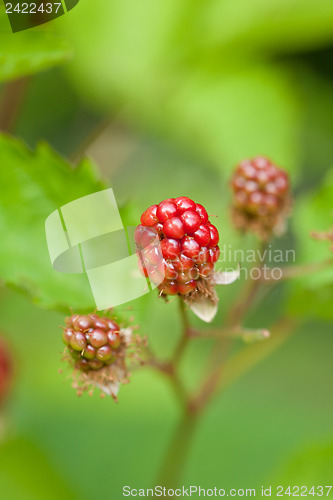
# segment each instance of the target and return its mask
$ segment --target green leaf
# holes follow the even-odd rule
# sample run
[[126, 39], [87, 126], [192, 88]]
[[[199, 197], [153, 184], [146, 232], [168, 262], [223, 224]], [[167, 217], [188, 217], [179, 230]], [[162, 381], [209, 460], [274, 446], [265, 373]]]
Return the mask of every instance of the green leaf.
[[99, 180], [89, 160], [84, 160], [76, 169], [67, 163], [46, 144], [40, 144], [35, 152], [31, 152], [25, 145], [16, 140], [2, 135], [0, 139], [0, 156], [3, 167], [0, 188], [0, 230], [3, 238], [0, 247], [0, 277], [4, 282], [29, 295], [37, 303], [44, 307], [69, 311], [69, 306], [77, 309], [94, 308], [94, 303], [86, 275], [59, 273], [52, 268], [47, 247], [44, 227], [46, 218], [56, 209], [73, 200], [105, 188]]
[[20, 438], [21, 439], [12, 440], [0, 445], [0, 472], [1, 494], [3, 498], [13, 498], [29, 500], [59, 500], [59, 498], [66, 500], [74, 500], [76, 496], [54, 469], [43, 452], [27, 440]]
[[51, 32], [41, 31], [34, 29], [16, 33], [4, 33], [2, 29], [7, 20], [3, 17], [5, 14], [0, 15], [0, 82], [6, 81], [30, 75], [57, 65], [71, 58], [72, 52], [69, 46], [62, 37]]

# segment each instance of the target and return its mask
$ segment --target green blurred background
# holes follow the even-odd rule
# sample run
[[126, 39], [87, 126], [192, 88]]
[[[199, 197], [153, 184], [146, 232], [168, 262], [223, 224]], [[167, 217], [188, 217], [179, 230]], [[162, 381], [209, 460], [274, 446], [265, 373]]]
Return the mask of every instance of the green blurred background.
[[[44, 218], [62, 204], [107, 185], [113, 187], [125, 225], [136, 225], [143, 209], [167, 197], [186, 195], [206, 206], [210, 214], [215, 214], [222, 242], [235, 248], [254, 248], [256, 238], [241, 238], [232, 228], [228, 215], [230, 171], [239, 160], [259, 154], [267, 155], [290, 172], [296, 201], [287, 235], [272, 243], [273, 248], [296, 249], [297, 264], [329, 258], [329, 244], [310, 240], [310, 230], [326, 231], [332, 226], [333, 168], [333, 4], [328, 0], [215, 0], [203, 3], [196, 0], [122, 0], [82, 0], [70, 13], [41, 27], [12, 35], [2, 7], [0, 9], [0, 124], [7, 135], [0, 141], [1, 189], [1, 218], [0, 279], [9, 286], [0, 288], [0, 331], [11, 347], [15, 368], [14, 385], [0, 416], [5, 431], [0, 444], [0, 489], [2, 498], [25, 500], [121, 498], [121, 488], [127, 484], [136, 488], [152, 486], [180, 413], [165, 379], [146, 368], [133, 374], [131, 383], [121, 389], [118, 405], [107, 399], [76, 397], [65, 372], [60, 374], [62, 345], [59, 328], [69, 307], [87, 307], [93, 302], [85, 277], [59, 275], [50, 266], [44, 235]], [[270, 328], [279, 317], [290, 314], [299, 324], [290, 340], [238, 380], [210, 405], [198, 427], [183, 478], [184, 484], [199, 484], [203, 487], [247, 488], [279, 483], [285, 485], [330, 484], [333, 464], [332, 331], [333, 269], [276, 287], [255, 305], [246, 319], [247, 326]], [[167, 305], [151, 294], [121, 307], [121, 314], [133, 315], [143, 335], [148, 335], [153, 348], [164, 358], [171, 353], [178, 336], [175, 302]], [[211, 341], [197, 341], [188, 351], [181, 370], [189, 387], [196, 387]], [[220, 308], [213, 325], [219, 325], [244, 283], [219, 290]], [[80, 168], [70, 168], [84, 156], [91, 159]], [[52, 147], [38, 146], [37, 153], [30, 153], [42, 139]], [[240, 340], [234, 350], [244, 349]]]

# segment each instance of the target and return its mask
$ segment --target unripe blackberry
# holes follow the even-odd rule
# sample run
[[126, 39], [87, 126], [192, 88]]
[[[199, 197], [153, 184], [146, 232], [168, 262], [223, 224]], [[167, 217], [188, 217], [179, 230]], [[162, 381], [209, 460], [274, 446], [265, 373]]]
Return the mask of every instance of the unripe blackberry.
[[67, 359], [74, 368], [73, 377], [73, 386], [80, 396], [85, 390], [91, 392], [94, 387], [98, 387], [102, 391], [116, 399], [117, 392], [120, 384], [128, 382], [128, 375], [125, 363], [126, 357], [132, 356], [137, 358], [140, 346], [145, 340], [138, 336], [132, 337], [132, 328], [121, 328], [115, 320], [108, 317], [102, 317], [96, 314], [82, 315], [75, 314], [65, 320], [66, 325], [63, 330], [63, 340], [66, 345], [64, 359]]
[[255, 231], [263, 239], [269, 238], [272, 233], [281, 234], [284, 228], [284, 220], [290, 209], [291, 204], [290, 185], [288, 173], [275, 165], [268, 159], [264, 157], [256, 157], [250, 160], [245, 160], [238, 164], [234, 172], [231, 182], [232, 189], [234, 194], [232, 208], [233, 222], [238, 229]]
[[[219, 235], [215, 226], [210, 223], [205, 208], [201, 205], [186, 197], [170, 198], [148, 208], [141, 217], [141, 224], [135, 230], [135, 240], [139, 257], [139, 268], [143, 274], [157, 284], [162, 295], [175, 295], [188, 296], [200, 288], [200, 283], [210, 278], [214, 271], [214, 265], [217, 261], [219, 256]], [[155, 247], [154, 244], [154, 231], [155, 233]]]
[[117, 356], [117, 352], [121, 347], [120, 327], [114, 321], [107, 318], [103, 318], [95, 314], [86, 316], [80, 315], [74, 315], [66, 319], [66, 327], [63, 332], [63, 340], [68, 348], [68, 352], [74, 361], [77, 367], [86, 371], [99, 369], [115, 360]]

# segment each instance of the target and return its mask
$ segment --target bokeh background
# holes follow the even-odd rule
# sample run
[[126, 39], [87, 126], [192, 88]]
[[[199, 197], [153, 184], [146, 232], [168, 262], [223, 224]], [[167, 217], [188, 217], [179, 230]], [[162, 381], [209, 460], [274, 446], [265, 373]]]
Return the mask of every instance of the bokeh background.
[[[246, 249], [257, 246], [255, 236], [240, 237], [231, 226], [228, 209], [230, 198], [228, 182], [233, 166], [243, 158], [260, 154], [267, 155], [290, 172], [296, 201], [286, 236], [271, 243], [274, 249], [295, 249], [297, 264], [320, 261], [330, 257], [329, 243], [310, 240], [310, 230], [325, 231], [332, 227], [333, 171], [333, 6], [330, 0], [214, 0], [210, 2], [167, 0], [122, 0], [82, 0], [70, 13], [45, 25], [13, 35], [0, 5], [0, 128], [5, 133], [0, 140], [1, 197], [0, 202], [0, 332], [10, 348], [15, 374], [7, 399], [1, 402], [0, 485], [2, 498], [25, 500], [120, 498], [122, 486], [152, 487], [162, 458], [180, 414], [167, 381], [147, 368], [133, 373], [131, 383], [121, 389], [119, 404], [93, 397], [76, 397], [61, 361], [61, 325], [68, 307], [86, 308], [93, 304], [88, 284], [84, 277], [60, 275], [51, 269], [44, 234], [45, 216], [65, 203], [106, 186], [113, 187], [125, 225], [136, 225], [144, 208], [167, 197], [186, 195], [206, 206], [210, 214], [215, 214], [223, 245]], [[203, 487], [248, 488], [272, 484], [295, 485], [330, 484], [333, 463], [332, 332], [333, 268], [280, 285], [260, 296], [246, 319], [246, 326], [270, 328], [281, 316], [291, 316], [297, 325], [290, 339], [236, 380], [209, 407], [199, 424], [184, 473], [183, 484], [199, 484]], [[142, 334], [149, 336], [152, 347], [164, 358], [171, 354], [179, 333], [175, 303], [165, 304], [151, 294], [120, 308], [123, 315], [132, 315]], [[212, 346], [210, 341], [197, 341], [188, 351], [181, 369], [189, 388], [197, 386], [205, 359]], [[220, 308], [213, 325], [219, 325], [243, 286], [243, 281], [219, 290]], [[234, 344], [235, 353], [245, 348], [240, 340]], [[88, 158], [80, 168], [76, 166], [84, 156]], [[201, 324], [191, 315], [192, 324]]]

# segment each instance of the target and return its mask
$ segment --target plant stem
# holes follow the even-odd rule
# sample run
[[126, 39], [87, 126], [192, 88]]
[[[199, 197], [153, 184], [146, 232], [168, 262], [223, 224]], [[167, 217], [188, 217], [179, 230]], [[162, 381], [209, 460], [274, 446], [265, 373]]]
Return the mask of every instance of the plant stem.
[[179, 364], [187, 346], [190, 336], [190, 326], [185, 304], [182, 298], [180, 297], [178, 298], [179, 308], [182, 325], [182, 333], [179, 341], [176, 347], [175, 352], [173, 358], [173, 362], [176, 367]]
[[197, 421], [197, 416], [193, 413], [185, 412], [176, 429], [169, 445], [160, 470], [156, 484], [168, 488], [176, 488], [180, 483], [182, 477], [196, 427]]

